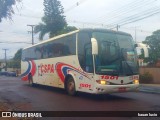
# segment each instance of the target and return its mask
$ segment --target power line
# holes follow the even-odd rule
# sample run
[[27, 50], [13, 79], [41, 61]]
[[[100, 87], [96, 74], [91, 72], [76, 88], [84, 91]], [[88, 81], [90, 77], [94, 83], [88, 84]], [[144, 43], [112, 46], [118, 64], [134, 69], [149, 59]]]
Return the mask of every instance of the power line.
[[[139, 32], [151, 34], [152, 32], [153, 31], [148, 31], [141, 29], [137, 29], [136, 27], [136, 31], [140, 31]], [[121, 28], [129, 30], [135, 30], [135, 27], [130, 28], [132, 27], [121, 27]]]
[[[149, 6], [154, 3], [157, 2], [156, 0], [144, 2], [144, 0], [140, 1], [143, 3], [138, 2], [130, 7], [128, 10], [127, 6], [125, 9], [121, 9], [117, 12], [113, 13], [115, 12], [112, 13], [112, 11], [110, 15], [112, 15], [110, 17], [108, 16], [109, 17], [105, 16], [105, 19], [102, 19], [101, 22], [105, 20], [106, 22], [106, 20], [109, 21], [113, 21], [113, 20], [128, 14], [130, 15], [131, 13], [133, 15], [136, 11], [135, 10], [140, 9], [144, 8], [143, 9], [149, 5]], [[137, 11], [138, 13], [140, 12], [138, 11]]]
[[[66, 13], [70, 11], [76, 7], [80, 6], [81, 4], [87, 1], [88, 0], [80, 0], [80, 1], [75, 3], [64, 11], [64, 13]], [[18, 13], [14, 14], [18, 16], [24, 17], [37, 18], [38, 19], [43, 17], [37, 16], [33, 16], [22, 14], [16, 14]]]
[[127, 22], [123, 24], [121, 24], [121, 26], [124, 25], [135, 22], [141, 20], [145, 19], [146, 18], [150, 17], [156, 14], [160, 13], [160, 11], [156, 11], [158, 12], [153, 13], [142, 18], [139, 18], [132, 21]]
[[134, 14], [122, 19], [117, 22], [113, 22], [109, 24], [113, 24], [111, 25], [116, 24], [119, 22], [120, 23], [124, 22], [128, 20], [132, 20], [138, 17], [145, 16], [143, 15], [149, 14], [155, 11], [159, 10], [159, 8], [155, 7], [153, 8], [151, 8], [147, 10], [141, 11], [143, 12], [139, 12], [135, 14]]
[[[124, 10], [126, 12], [126, 8], [127, 10], [129, 6], [130, 8], [134, 6], [132, 5], [135, 5], [140, 4], [143, 0], [137, 2], [137, 0], [133, 1], [135, 2], [128, 3], [123, 6], [119, 9], [116, 8], [116, 9], [112, 11], [107, 13], [107, 15], [99, 17], [100, 18], [96, 18], [98, 19], [96, 20], [105, 18], [109, 15], [114, 16], [118, 13], [116, 12], [120, 13], [118, 12], [122, 13]], [[125, 9], [123, 9], [124, 7]], [[107, 19], [108, 19], [108, 18], [107, 17]]]
[[[135, 3], [135, 1], [131, 3], [129, 3], [129, 6], [131, 6], [132, 5], [132, 7], [131, 8], [133, 8], [133, 6], [137, 6], [137, 3], [139, 6], [140, 2], [146, 3], [144, 2], [144, 0], [142, 0], [133, 5], [133, 3]], [[125, 9], [121, 9], [119, 10], [118, 8], [116, 11], [119, 11], [120, 12], [120, 11], [125, 11], [126, 13], [128, 13], [128, 10]], [[41, 18], [41, 17], [35, 17], [35, 16], [27, 16], [27, 15], [24, 15], [22, 14], [20, 16], [25, 16], [25, 17], [34, 17], [34, 18]], [[82, 0], [76, 3], [82, 3], [85, 2], [86, 0]], [[144, 8], [144, 4], [142, 4], [141, 6], [138, 7], [143, 7]], [[122, 8], [127, 8], [124, 6]], [[137, 9], [137, 7], [134, 7], [135, 9]], [[115, 11], [112, 12], [111, 13], [114, 13]], [[100, 24], [100, 23], [96, 23], [96, 24]], [[157, 1], [157, 0], [154, 0], [154, 1]], [[149, 4], [151, 1], [149, 1]], [[112, 17], [113, 17], [113, 14], [112, 14]], [[101, 24], [103, 26], [103, 24]], [[148, 2], [147, 2], [148, 5]], [[133, 9], [130, 9], [133, 10]], [[152, 2], [153, 3], [153, 2]], [[127, 11], [127, 12], [126, 11]]]
[[[102, 21], [103, 20], [103, 22], [107, 20], [108, 21], [113, 21], [115, 19], [121, 18], [122, 16], [127, 15], [127, 14], [131, 16], [131, 15], [135, 15], [133, 14], [135, 13], [137, 9], [143, 10], [145, 8], [149, 6], [147, 5], [151, 6], [149, 5], [154, 4], [158, 1], [157, 0], [147, 1], [141, 0], [143, 1], [139, 1], [134, 4], [129, 4], [132, 5], [132, 6], [128, 8], [127, 4], [126, 7], [123, 9], [118, 9], [116, 10], [117, 12], [114, 11], [109, 13], [109, 15], [112, 15], [110, 17], [104, 16], [105, 19], [102, 19], [101, 18], [101, 23]], [[114, 22], [110, 23], [108, 24], [114, 24], [112, 23]], [[119, 23], [115, 23], [116, 25]], [[139, 13], [139, 11], [136, 12]], [[119, 20], [118, 22], [120, 22]]]
[[4, 42], [0, 42], [0, 43], [5, 44], [31, 44], [33, 43], [23, 42], [11, 42], [8, 41]]
[[[66, 21], [72, 23], [80, 24], [84, 25], [82, 24], [87, 25], [91, 25], [105, 27], [112, 27], [112, 24], [111, 26], [104, 24], [96, 23], [92, 23], [79, 21], [72, 20], [74, 21], [68, 20], [70, 21]], [[137, 31], [148, 33], [153, 33], [151, 31], [147, 31], [142, 29], [137, 29]], [[121, 25], [121, 28], [126, 29], [135, 30], [135, 28], [123, 27]], [[119, 24], [118, 26], [120, 27]]]
[[101, 23], [97, 23], [85, 22], [73, 20], [67, 20], [67, 22], [71, 23], [75, 23], [82, 24], [84, 26], [85, 25], [89, 25], [100, 26], [104, 27], [108, 25], [106, 25]]
[[[104, 24], [97, 23], [81, 22], [83, 25], [84, 27], [84, 24], [90, 25], [94, 25], [97, 26], [97, 25], [105, 27], [111, 26], [116, 26], [120, 24], [121, 26], [127, 24], [141, 20], [152, 16], [159, 13], [160, 12], [156, 10], [160, 10], [156, 8], [152, 8], [150, 9], [146, 11], [146, 10], [140, 13], [141, 14], [137, 13], [139, 14], [135, 14], [131, 16], [130, 16], [119, 21], [115, 22], [111, 24], [106, 25]], [[151, 3], [152, 2], [148, 2], [144, 4], [141, 6], [137, 6], [139, 7], [143, 7], [144, 9], [144, 5], [147, 5]], [[72, 23], [77, 23], [77, 21], [72, 21]], [[133, 7], [135, 8], [130, 10], [133, 10], [138, 7]], [[156, 0], [153, 1], [155, 2]], [[109, 27], [111, 28], [113, 27]]]
[[152, 16], [157, 14], [160, 13], [160, 9], [159, 8], [157, 9], [158, 8], [155, 9], [141, 12], [140, 14], [136, 14], [134, 15], [121, 20], [111, 24], [109, 25], [116, 26], [118, 24], [121, 26], [131, 23], [139, 21]]
[[[114, 23], [107, 25], [106, 25], [102, 23], [97, 23], [83, 22], [84, 23], [80, 22], [84, 25], [82, 26], [86, 25], [90, 25], [99, 26], [105, 27], [114, 26], [120, 23], [121, 25], [122, 22], [129, 21], [128, 19], [132, 19], [133, 21], [133, 18], [129, 18], [132, 16], [128, 17], [124, 19], [122, 20], [124, 21], [121, 20], [117, 22], [114, 24]], [[77, 23], [77, 21], [76, 21], [70, 21], [68, 22]], [[24, 15], [23, 16], [28, 17], [32, 17], [34, 16], [28, 16]], [[139, 16], [134, 16], [133, 14], [134, 19], [138, 17]], [[83, 0], [81, 0], [80, 3], [85, 1]], [[41, 17], [33, 17], [35, 18], [39, 18]], [[120, 10], [124, 10], [126, 9], [122, 9]], [[130, 5], [132, 5], [131, 2]], [[139, 14], [140, 16], [142, 15], [140, 14]], [[138, 6], [141, 7], [143, 6]], [[142, 14], [143, 16], [143, 11]], [[157, 0], [153, 0], [155, 1]], [[132, 3], [134, 3], [133, 1]], [[145, 0], [143, 0], [143, 1], [144, 1]], [[141, 0], [141, 2], [142, 2], [142, 1]], [[139, 3], [139, 2], [138, 1], [138, 3]], [[148, 4], [148, 3], [147, 2], [147, 4]], [[132, 10], [133, 10], [133, 9], [132, 8]], [[127, 11], [128, 13], [128, 10]], [[126, 24], [126, 23], [125, 22], [125, 24]]]
[[65, 10], [64, 13], [66, 13], [77, 7], [81, 4], [87, 1], [88, 0], [79, 0], [81, 1], [77, 2]]
[[39, 19], [43, 18], [39, 16], [35, 17], [37, 16], [33, 16], [22, 14], [14, 14], [21, 17], [34, 18]]
[[[18, 35], [16, 34], [24, 35], [25, 33], [12, 32], [3, 31], [1, 32], [9, 34], [13, 34], [16, 35], [14, 34]], [[0, 34], [0, 35], [4, 35], [2, 34]]]
[[[153, 9], [153, 11], [148, 11], [148, 13], [143, 13], [147, 11], [140, 12], [142, 13], [140, 14], [135, 14], [126, 18], [120, 20], [116, 22], [114, 22], [108, 25], [101, 23], [94, 23], [86, 22], [72, 21], [68, 21], [74, 23], [79, 23], [83, 25], [83, 26], [86, 25], [92, 25], [96, 26], [109, 27], [112, 29], [111, 25], [112, 26], [117, 26], [117, 24], [121, 26], [127, 24], [141, 20], [152, 16], [159, 13], [159, 11], [154, 11], [157, 9]], [[126, 5], [126, 8], [125, 6], [121, 7], [126, 9], [120, 9], [120, 10], [118, 9], [110, 13], [114, 13], [114, 12], [118, 15], [122, 15], [120, 14], [115, 12], [116, 11], [122, 12], [123, 11], [124, 13], [122, 14], [126, 14], [130, 12], [127, 11], [133, 11], [135, 9], [142, 7], [144, 8], [145, 6], [143, 5], [149, 5], [147, 4], [151, 3], [151, 1], [147, 2], [144, 1], [146, 0], [142, 0], [137, 2], [135, 1], [131, 3], [129, 3], [129, 6], [133, 6], [129, 8], [131, 9], [128, 9]], [[140, 5], [140, 2], [142, 2], [145, 4]], [[31, 16], [27, 16], [23, 15], [26, 17], [33, 17]], [[81, 2], [85, 1], [83, 0], [79, 1]], [[154, 2], [158, 1], [156, 0], [152, 1]], [[138, 7], [134, 7], [137, 6], [138, 3], [139, 4]], [[134, 5], [132, 4], [135, 3]], [[124, 12], [125, 10], [126, 12]], [[37, 18], [36, 16], [35, 18]], [[38, 18], [40, 18], [39, 16]]]

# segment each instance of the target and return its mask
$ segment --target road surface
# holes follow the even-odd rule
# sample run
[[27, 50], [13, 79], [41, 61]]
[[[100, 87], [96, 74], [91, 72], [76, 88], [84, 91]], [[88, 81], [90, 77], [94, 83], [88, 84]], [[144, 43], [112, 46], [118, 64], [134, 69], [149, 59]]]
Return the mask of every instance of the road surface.
[[[10, 111], [64, 111], [160, 111], [160, 95], [140, 92], [117, 93], [116, 93], [108, 95], [99, 96], [82, 93], [78, 93], [77, 97], [69, 96], [67, 95], [64, 90], [52, 88], [41, 86], [32, 87], [27, 84], [27, 82], [22, 81], [19, 79], [21, 78], [0, 76], [0, 109], [2, 110], [6, 109]], [[96, 117], [92, 118], [59, 118], [57, 117], [52, 120], [58, 119], [61, 120], [65, 119], [74, 120], [84, 119], [95, 120], [104, 120], [121, 119], [123, 120], [128, 119], [132, 120], [136, 119], [140, 120], [145, 119], [158, 120], [158, 118], [132, 118], [134, 117], [128, 118], [100, 118]], [[51, 118], [47, 118], [51, 120], [53, 119]], [[2, 107], [5, 106], [4, 108]]]

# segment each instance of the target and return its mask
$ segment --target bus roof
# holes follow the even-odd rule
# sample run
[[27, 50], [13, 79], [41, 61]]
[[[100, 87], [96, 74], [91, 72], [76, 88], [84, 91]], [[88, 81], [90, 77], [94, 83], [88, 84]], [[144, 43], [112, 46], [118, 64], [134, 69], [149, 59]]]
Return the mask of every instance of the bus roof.
[[125, 32], [112, 30], [108, 29], [96, 28], [83, 28], [85, 29], [81, 29], [78, 31], [91, 32], [109, 32], [119, 34], [132, 36], [130, 34]]
[[55, 40], [59, 38], [60, 38], [71, 35], [75, 33], [79, 32], [79, 30], [77, 30], [64, 34], [59, 35], [51, 38], [38, 43], [28, 47], [27, 47], [22, 50], [29, 48], [39, 45], [45, 43], [49, 42], [53, 40]]
[[73, 34], [81, 31], [82, 32], [109, 32], [119, 34], [131, 36], [130, 34], [124, 32], [111, 30], [107, 29], [97, 28], [82, 28], [84, 29], [79, 29], [68, 33], [56, 36], [51, 38], [47, 40], [45, 40], [43, 41], [28, 47], [27, 47], [23, 49], [31, 48], [38, 45], [49, 42], [53, 40], [57, 40], [56, 39], [71, 35]]

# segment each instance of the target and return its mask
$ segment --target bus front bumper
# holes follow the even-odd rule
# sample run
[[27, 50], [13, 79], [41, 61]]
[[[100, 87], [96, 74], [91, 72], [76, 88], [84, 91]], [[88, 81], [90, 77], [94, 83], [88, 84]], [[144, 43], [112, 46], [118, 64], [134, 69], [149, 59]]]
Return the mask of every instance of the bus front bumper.
[[113, 93], [118, 92], [127, 92], [134, 91], [138, 91], [139, 85], [140, 84], [134, 84], [120, 85], [101, 85], [97, 84], [99, 85], [95, 86], [94, 93], [97, 94]]

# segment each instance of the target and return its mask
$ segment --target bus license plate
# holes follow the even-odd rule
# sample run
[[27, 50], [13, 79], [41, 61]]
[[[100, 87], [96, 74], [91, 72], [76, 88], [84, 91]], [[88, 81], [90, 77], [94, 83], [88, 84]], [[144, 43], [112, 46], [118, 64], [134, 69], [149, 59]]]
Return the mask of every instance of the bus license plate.
[[120, 92], [126, 92], [126, 88], [125, 87], [121, 87], [117, 90]]

